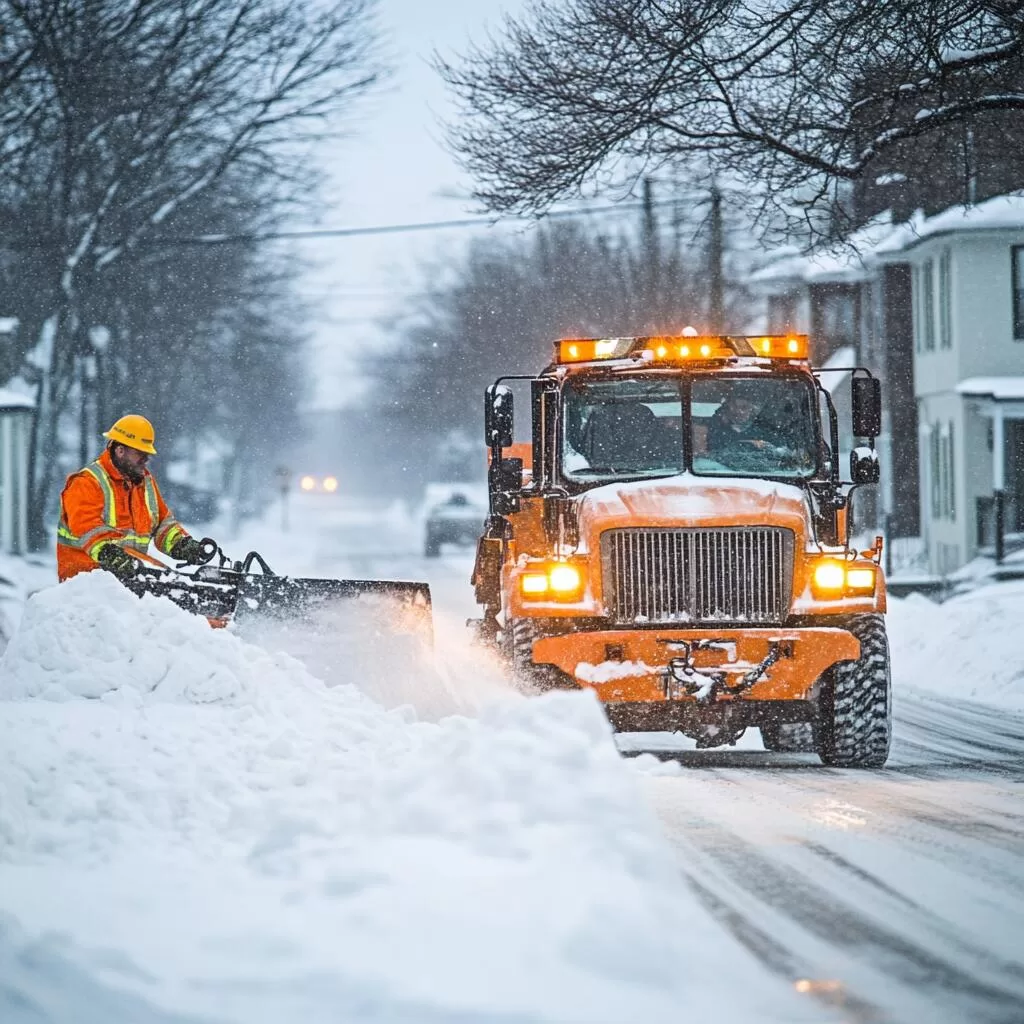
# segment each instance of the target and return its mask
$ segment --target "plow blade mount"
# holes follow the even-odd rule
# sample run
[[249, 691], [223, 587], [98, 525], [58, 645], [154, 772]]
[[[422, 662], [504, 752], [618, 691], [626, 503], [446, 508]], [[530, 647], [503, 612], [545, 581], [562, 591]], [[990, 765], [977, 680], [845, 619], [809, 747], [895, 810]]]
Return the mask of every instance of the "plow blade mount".
[[147, 570], [130, 579], [121, 581], [125, 587], [139, 596], [146, 594], [167, 598], [188, 612], [220, 622], [225, 622], [231, 619], [235, 611], [237, 587], [232, 581], [216, 582], [188, 577], [167, 572], [159, 573]]

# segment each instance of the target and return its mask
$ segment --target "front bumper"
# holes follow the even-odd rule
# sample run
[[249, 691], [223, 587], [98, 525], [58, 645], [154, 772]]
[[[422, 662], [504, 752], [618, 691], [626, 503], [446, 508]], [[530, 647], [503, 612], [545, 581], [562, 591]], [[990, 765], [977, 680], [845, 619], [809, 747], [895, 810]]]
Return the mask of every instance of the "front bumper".
[[839, 662], [856, 660], [860, 654], [860, 642], [848, 631], [836, 627], [721, 629], [710, 627], [698, 629], [647, 628], [642, 630], [614, 629], [562, 634], [538, 639], [533, 646], [533, 662], [554, 665], [580, 685], [592, 688], [605, 703], [629, 702], [732, 700], [738, 699], [780, 701], [808, 699], [816, 682], [827, 669]]

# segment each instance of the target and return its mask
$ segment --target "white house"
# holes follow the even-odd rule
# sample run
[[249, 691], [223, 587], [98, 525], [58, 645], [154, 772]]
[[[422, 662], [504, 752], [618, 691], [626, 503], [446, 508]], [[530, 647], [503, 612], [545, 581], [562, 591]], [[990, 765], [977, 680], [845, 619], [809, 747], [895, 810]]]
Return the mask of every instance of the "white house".
[[[905, 267], [882, 265], [874, 258], [874, 249], [900, 229], [885, 212], [856, 231], [845, 241], [826, 246], [808, 254], [782, 253], [750, 277], [749, 286], [764, 300], [755, 329], [771, 332], [793, 330], [810, 334], [813, 364], [823, 367], [855, 364], [867, 367], [883, 381], [883, 430], [877, 441], [881, 459], [881, 486], [860, 492], [855, 503], [855, 520], [859, 529], [884, 529], [889, 536], [916, 538], [920, 535], [916, 413], [911, 372], [912, 346], [909, 273]], [[842, 458], [850, 447], [849, 386], [835, 374], [822, 374], [823, 384], [836, 392], [834, 396], [844, 408], [840, 417]]]
[[34, 403], [21, 392], [11, 389], [0, 389], [0, 552], [19, 554], [28, 550], [27, 525], [28, 499], [28, 464], [30, 432]]
[[993, 544], [996, 503], [1002, 501], [1006, 533], [1024, 533], [1024, 195], [999, 196], [972, 207], [953, 207], [927, 219], [919, 215], [876, 248], [874, 257], [881, 262], [897, 261], [911, 265], [914, 346], [913, 379], [918, 412], [921, 524], [931, 570], [941, 575], [953, 571]]

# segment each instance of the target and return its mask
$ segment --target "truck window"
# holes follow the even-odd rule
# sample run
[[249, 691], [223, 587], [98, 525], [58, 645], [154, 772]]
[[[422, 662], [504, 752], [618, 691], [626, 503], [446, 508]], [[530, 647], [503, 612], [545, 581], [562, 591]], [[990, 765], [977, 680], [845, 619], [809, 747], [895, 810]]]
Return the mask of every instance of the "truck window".
[[570, 479], [591, 480], [674, 475], [683, 471], [682, 402], [680, 380], [624, 379], [570, 382], [565, 388], [563, 406], [563, 471]]
[[748, 377], [702, 376], [693, 379], [691, 393], [691, 428], [694, 474], [710, 476], [760, 476], [804, 478], [814, 474], [817, 462], [818, 440], [816, 409], [812, 389], [806, 381], [788, 377]]

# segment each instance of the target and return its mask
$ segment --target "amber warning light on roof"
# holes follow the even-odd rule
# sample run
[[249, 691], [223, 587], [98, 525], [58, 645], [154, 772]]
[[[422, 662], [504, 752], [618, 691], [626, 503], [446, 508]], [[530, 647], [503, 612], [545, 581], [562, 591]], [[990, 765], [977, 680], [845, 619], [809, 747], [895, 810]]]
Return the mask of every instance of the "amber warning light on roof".
[[678, 336], [596, 339], [563, 339], [556, 343], [556, 360], [560, 363], [580, 363], [611, 359], [640, 358], [651, 361], [671, 363], [731, 359], [738, 357], [754, 357], [774, 359], [803, 360], [808, 359], [808, 340], [807, 335], [788, 335], [724, 336]]

